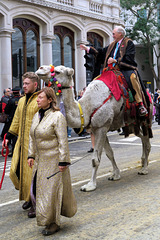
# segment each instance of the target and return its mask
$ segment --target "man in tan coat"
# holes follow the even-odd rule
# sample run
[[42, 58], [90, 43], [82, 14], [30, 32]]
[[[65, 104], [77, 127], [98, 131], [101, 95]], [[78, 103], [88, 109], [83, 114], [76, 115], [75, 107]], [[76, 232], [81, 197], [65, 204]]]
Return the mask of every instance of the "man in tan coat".
[[32, 121], [34, 114], [38, 111], [37, 98], [37, 89], [39, 78], [34, 72], [27, 72], [22, 76], [23, 82], [23, 87], [25, 95], [19, 100], [18, 104], [12, 123], [8, 132], [6, 136], [6, 140], [2, 142], [2, 146], [6, 146], [13, 136], [18, 136], [18, 138], [14, 149], [10, 172], [10, 177], [16, 189], [19, 190], [19, 200], [25, 200], [25, 202], [22, 206], [23, 209], [31, 208], [28, 213], [28, 217], [35, 217], [35, 212], [32, 205], [30, 198], [30, 191], [32, 175], [32, 169], [28, 167], [27, 159], [28, 155], [29, 137], [29, 133]]

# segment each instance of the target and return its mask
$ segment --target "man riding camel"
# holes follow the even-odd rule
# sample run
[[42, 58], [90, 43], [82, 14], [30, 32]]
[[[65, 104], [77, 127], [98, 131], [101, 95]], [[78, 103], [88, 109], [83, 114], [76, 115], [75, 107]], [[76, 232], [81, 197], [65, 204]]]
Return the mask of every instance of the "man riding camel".
[[133, 95], [137, 104], [139, 113], [140, 116], [144, 116], [148, 113], [142, 101], [146, 101], [146, 105], [150, 106], [149, 105], [149, 99], [144, 86], [137, 71], [137, 64], [134, 59], [135, 57], [135, 46], [132, 40], [127, 37], [125, 37], [126, 32], [124, 28], [120, 26], [114, 28], [113, 32], [113, 36], [114, 40], [109, 46], [96, 50], [95, 48], [86, 46], [84, 45], [80, 45], [81, 49], [86, 50], [88, 54], [89, 53], [94, 54], [96, 58], [95, 63], [93, 78], [97, 77], [100, 73], [101, 65], [102, 63], [104, 68], [111, 64], [117, 69], [121, 71], [124, 76]]

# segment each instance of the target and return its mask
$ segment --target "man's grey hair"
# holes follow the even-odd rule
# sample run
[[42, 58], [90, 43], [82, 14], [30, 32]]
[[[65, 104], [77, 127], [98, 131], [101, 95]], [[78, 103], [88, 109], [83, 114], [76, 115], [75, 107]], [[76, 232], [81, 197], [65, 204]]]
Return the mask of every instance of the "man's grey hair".
[[118, 33], [121, 33], [124, 37], [126, 34], [126, 32], [124, 28], [120, 26], [116, 26], [115, 29], [116, 29]]

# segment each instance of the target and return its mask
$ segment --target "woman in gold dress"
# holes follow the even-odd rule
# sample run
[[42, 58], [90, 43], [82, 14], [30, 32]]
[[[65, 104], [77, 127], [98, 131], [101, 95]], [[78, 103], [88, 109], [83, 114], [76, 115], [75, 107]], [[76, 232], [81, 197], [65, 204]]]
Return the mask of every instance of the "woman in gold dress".
[[[41, 90], [38, 95], [37, 102], [40, 109], [35, 115], [33, 119], [30, 131], [29, 149], [28, 158], [28, 163], [31, 168], [34, 164], [33, 174], [33, 178], [31, 190], [32, 201], [36, 200], [36, 212], [37, 224], [41, 226], [46, 226], [42, 233], [44, 235], [50, 235], [59, 230], [60, 228], [60, 215], [68, 217], [74, 216], [77, 210], [76, 201], [72, 189], [69, 168], [70, 160], [67, 133], [67, 126], [65, 118], [56, 106], [56, 97], [53, 89], [48, 87]], [[47, 179], [47, 177], [60, 170], [60, 173], [56, 174], [53, 178]]]

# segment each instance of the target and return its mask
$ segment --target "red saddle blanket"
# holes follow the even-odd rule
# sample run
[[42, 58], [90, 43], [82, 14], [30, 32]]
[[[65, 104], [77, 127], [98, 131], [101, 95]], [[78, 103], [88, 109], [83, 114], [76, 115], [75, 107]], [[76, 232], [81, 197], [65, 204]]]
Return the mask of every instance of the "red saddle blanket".
[[[127, 83], [122, 73], [114, 68], [115, 67], [106, 67], [108, 68], [104, 69], [102, 73], [96, 80], [99, 80], [104, 82], [110, 90], [117, 101], [119, 101], [121, 97], [121, 95], [124, 95], [124, 90], [123, 92], [124, 88], [126, 92], [127, 88], [128, 88]], [[120, 87], [121, 85], [121, 89]]]

